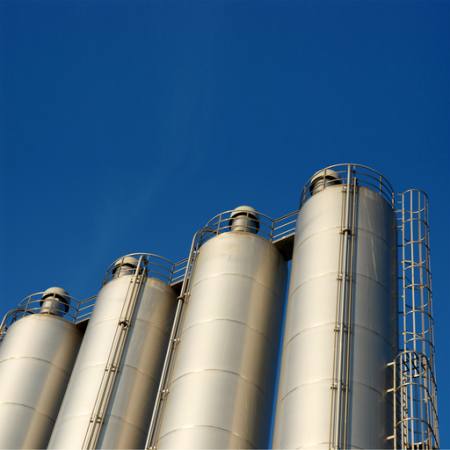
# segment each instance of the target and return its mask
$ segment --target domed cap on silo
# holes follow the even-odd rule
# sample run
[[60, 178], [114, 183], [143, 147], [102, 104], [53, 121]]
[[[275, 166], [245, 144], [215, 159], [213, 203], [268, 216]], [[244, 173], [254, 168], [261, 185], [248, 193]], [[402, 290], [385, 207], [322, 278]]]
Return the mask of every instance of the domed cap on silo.
[[42, 293], [42, 298], [40, 302], [41, 306], [40, 313], [46, 314], [50, 314], [59, 316], [63, 316], [69, 310], [70, 298], [69, 293], [60, 287], [50, 287]]
[[231, 212], [230, 217], [229, 224], [231, 227], [231, 231], [242, 231], [246, 232], [257, 233], [259, 229], [259, 217], [256, 209], [247, 205], [243, 205], [236, 208]]
[[115, 261], [112, 271], [114, 277], [116, 278], [121, 276], [128, 275], [135, 273], [137, 267], [140, 261], [136, 258], [131, 256], [124, 256]]
[[332, 185], [341, 184], [342, 182], [341, 178], [337, 172], [333, 170], [329, 169], [322, 169], [314, 174], [311, 179], [309, 188], [312, 195], [322, 190], [326, 187]]

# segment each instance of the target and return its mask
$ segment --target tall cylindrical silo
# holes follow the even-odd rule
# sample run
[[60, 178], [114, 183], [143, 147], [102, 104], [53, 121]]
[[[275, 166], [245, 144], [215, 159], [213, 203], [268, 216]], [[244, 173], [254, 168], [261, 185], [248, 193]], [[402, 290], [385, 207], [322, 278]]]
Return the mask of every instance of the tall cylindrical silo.
[[188, 291], [185, 300], [186, 304], [179, 328], [172, 367], [169, 374], [160, 415], [151, 444], [158, 448], [185, 449], [267, 448], [273, 397], [276, 357], [279, 340], [285, 285], [286, 263], [279, 252], [265, 235], [263, 217], [250, 207], [240, 207], [230, 213], [224, 213], [211, 221], [205, 228], [205, 233], [211, 232], [213, 237], [200, 245], [197, 251]]
[[109, 278], [99, 293], [95, 307], [87, 328], [66, 394], [51, 437], [49, 448], [61, 449], [102, 448], [112, 449], [127, 448], [143, 448], [159, 380], [161, 368], [175, 309], [175, 293], [169, 285], [172, 264], [157, 255], [141, 254], [125, 256], [116, 261], [108, 272]]
[[69, 296], [62, 288], [50, 288], [37, 298], [37, 294], [30, 296], [16, 312], [19, 318], [9, 327], [0, 347], [0, 449], [41, 449], [47, 446], [81, 341], [82, 334], [75, 324], [63, 318], [69, 307]]
[[394, 358], [397, 351], [396, 254], [395, 219], [390, 184], [380, 175], [367, 167], [352, 165], [340, 165], [327, 168], [313, 176], [307, 185], [297, 223], [284, 335], [273, 448], [307, 449], [388, 448], [392, 445], [386, 438], [392, 433], [392, 404], [387, 389], [392, 386], [390, 378], [391, 369], [386, 367]]

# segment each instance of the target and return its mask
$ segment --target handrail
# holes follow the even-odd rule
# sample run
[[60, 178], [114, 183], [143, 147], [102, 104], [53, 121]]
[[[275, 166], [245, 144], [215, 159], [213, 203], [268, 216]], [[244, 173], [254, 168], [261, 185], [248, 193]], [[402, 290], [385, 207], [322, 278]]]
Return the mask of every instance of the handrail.
[[339, 184], [348, 184], [348, 178], [357, 179], [357, 187], [366, 187], [381, 195], [393, 208], [395, 204], [395, 192], [393, 187], [386, 177], [379, 172], [365, 165], [348, 163], [337, 164], [331, 165], [315, 173], [306, 183], [302, 191], [300, 207], [313, 195], [313, 183], [320, 182], [320, 189], [324, 189], [329, 186]]
[[[52, 314], [52, 311], [41, 311], [43, 300], [44, 291], [39, 291], [29, 295], [20, 301], [17, 307], [10, 310], [5, 314], [0, 325], [0, 341], [2, 340], [8, 329], [14, 322], [28, 315], [37, 314]], [[71, 296], [67, 296], [64, 301], [54, 296], [52, 300], [57, 306], [55, 311], [64, 319], [74, 323], [78, 323], [78, 317], [79, 305], [95, 297], [80, 301]]]
[[[394, 189], [388, 180], [379, 172], [367, 166], [359, 164], [344, 163], [331, 165], [314, 174], [305, 185], [302, 193], [300, 207], [312, 196], [312, 182], [317, 180], [317, 174], [321, 173], [321, 189], [336, 184], [336, 180], [329, 180], [328, 175], [332, 173], [340, 178], [340, 183], [345, 184], [349, 176], [357, 180], [357, 185], [367, 187], [377, 192], [393, 205], [394, 198]], [[170, 285], [183, 283], [188, 266], [188, 258], [184, 258], [174, 263], [168, 259], [152, 253], [131, 253], [120, 258], [108, 267], [103, 284], [113, 279], [114, 268], [119, 261], [129, 256], [141, 261], [142, 269], [151, 277], [157, 278]], [[299, 208], [275, 219], [258, 211], [253, 212], [243, 211], [239, 214], [247, 216], [249, 231], [274, 243], [292, 237], [295, 233]], [[197, 243], [199, 247], [213, 237], [226, 232], [232, 231], [231, 216], [237, 210], [228, 210], [218, 214], [208, 221], [197, 233]], [[9, 326], [15, 321], [27, 314], [33, 314], [39, 312], [42, 292], [38, 292], [28, 296], [20, 302], [17, 308], [7, 312], [0, 327], [0, 340]], [[79, 301], [71, 297], [69, 304], [69, 311], [62, 316], [67, 320], [77, 323], [88, 320], [95, 306], [95, 295]], [[253, 221], [256, 214], [257, 220]]]
[[[157, 254], [140, 252], [138, 253], [131, 253], [123, 256], [116, 260], [108, 267], [103, 284], [105, 284], [113, 278], [115, 268], [122, 263], [128, 258], [134, 258], [140, 267], [140, 269], [145, 271], [148, 277], [157, 278], [166, 283], [171, 284], [176, 264], [170, 260]], [[130, 268], [130, 274], [134, 273], [134, 269]]]
[[[248, 221], [247, 227], [249, 232], [264, 238], [272, 242], [276, 242], [284, 238], [286, 238], [295, 234], [297, 220], [298, 210], [294, 210], [280, 217], [275, 219], [258, 211], [251, 211], [243, 210], [239, 212], [240, 216], [246, 217]], [[198, 232], [198, 239], [199, 247], [212, 238], [218, 235], [232, 231], [234, 227], [232, 215], [236, 213], [236, 209], [224, 211], [216, 215], [207, 222]]]
[[[108, 267], [103, 285], [112, 279], [114, 274], [114, 267], [127, 257], [135, 257], [146, 276], [157, 278], [170, 285], [175, 280], [184, 276], [183, 270], [186, 269], [179, 263], [174, 263], [168, 259], [152, 253], [131, 253], [118, 259]], [[95, 307], [96, 295], [81, 300], [68, 296], [65, 303], [57, 298], [52, 299], [62, 306], [57, 308], [61, 317], [70, 322], [77, 324], [89, 319]], [[42, 297], [45, 291], [39, 291], [26, 296], [17, 306], [6, 313], [0, 325], [0, 341], [2, 340], [7, 330], [14, 322], [27, 315], [42, 313], [41, 312]]]

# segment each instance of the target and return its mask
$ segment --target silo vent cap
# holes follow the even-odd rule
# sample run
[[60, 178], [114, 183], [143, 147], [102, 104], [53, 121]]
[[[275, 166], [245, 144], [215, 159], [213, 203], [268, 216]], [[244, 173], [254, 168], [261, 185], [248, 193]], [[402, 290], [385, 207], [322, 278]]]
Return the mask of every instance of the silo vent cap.
[[311, 179], [309, 185], [309, 189], [311, 194], [313, 195], [319, 192], [328, 186], [336, 185], [340, 185], [342, 183], [342, 179], [336, 171], [329, 169], [322, 169], [314, 174]]
[[40, 313], [49, 314], [58, 316], [62, 316], [69, 311], [70, 296], [69, 293], [60, 287], [52, 287], [45, 290], [40, 301], [41, 310], [40, 308]]
[[241, 215], [245, 215], [253, 218], [258, 219], [258, 215], [256, 209], [250, 206], [246, 205], [236, 207], [231, 213], [229, 218], [233, 218]]
[[139, 260], [131, 256], [126, 256], [118, 259], [114, 264], [114, 269], [116, 269], [121, 266], [127, 266], [132, 267], [134, 268], [138, 266]]
[[243, 205], [236, 208], [230, 213], [229, 226], [231, 227], [231, 231], [248, 232], [256, 234], [259, 229], [259, 215], [253, 207], [247, 205]]
[[311, 179], [310, 183], [313, 184], [317, 181], [323, 179], [341, 181], [341, 178], [337, 172], [333, 170], [329, 169], [322, 169], [314, 174]]
[[58, 297], [64, 300], [68, 300], [70, 297], [69, 293], [62, 288], [60, 287], [51, 287], [44, 291], [44, 292], [41, 299], [45, 299], [49, 297]]

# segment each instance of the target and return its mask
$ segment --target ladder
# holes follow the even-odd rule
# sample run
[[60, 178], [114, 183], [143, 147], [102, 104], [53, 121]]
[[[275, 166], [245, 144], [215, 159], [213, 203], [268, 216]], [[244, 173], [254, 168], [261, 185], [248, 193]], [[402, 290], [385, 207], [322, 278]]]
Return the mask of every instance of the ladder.
[[147, 277], [147, 272], [143, 268], [146, 263], [145, 257], [141, 256], [137, 265], [135, 272], [131, 277], [125, 300], [117, 323], [115, 332], [102, 378], [86, 432], [83, 443], [82, 448], [88, 450], [96, 448], [105, 419], [108, 408], [110, 404], [113, 390], [120, 370], [126, 344], [130, 329], [132, 325], [134, 313], [144, 285]]
[[180, 326], [182, 319], [184, 306], [187, 302], [190, 294], [190, 287], [196, 259], [198, 255], [199, 251], [201, 235], [206, 230], [202, 229], [194, 235], [192, 242], [184, 278], [182, 284], [180, 295], [177, 299], [177, 306], [169, 340], [169, 343], [164, 362], [157, 394], [145, 445], [145, 449], [156, 449], [157, 431], [162, 413], [163, 401], [166, 398], [169, 391], [168, 387], [170, 375], [174, 359], [175, 349], [180, 340], [179, 338]]
[[348, 436], [350, 384], [351, 348], [352, 321], [353, 317], [353, 267], [356, 225], [357, 179], [353, 175], [352, 169], [348, 165], [346, 180], [343, 190], [344, 198], [342, 210], [340, 254], [338, 280], [338, 290], [336, 306], [336, 319], [334, 331], [335, 335], [333, 369], [333, 381], [331, 387], [330, 435], [329, 446], [330, 450], [340, 450], [348, 448]]

